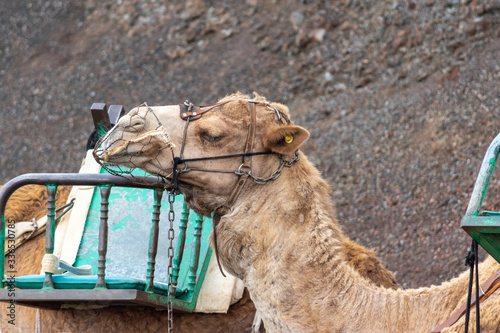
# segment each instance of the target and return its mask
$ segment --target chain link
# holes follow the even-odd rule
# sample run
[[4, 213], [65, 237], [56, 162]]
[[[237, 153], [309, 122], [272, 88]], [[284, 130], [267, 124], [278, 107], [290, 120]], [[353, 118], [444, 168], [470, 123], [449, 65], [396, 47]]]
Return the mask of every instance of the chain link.
[[234, 174], [241, 176], [245, 175], [251, 178], [258, 184], [266, 184], [267, 182], [276, 180], [281, 174], [283, 167], [290, 167], [301, 158], [297, 150], [294, 158], [290, 161], [286, 160], [281, 154], [280, 157], [281, 162], [278, 168], [269, 176], [265, 178], [256, 176], [252, 174], [251, 168], [248, 168], [248, 171], [242, 171], [243, 163]]
[[168, 254], [169, 265], [168, 266], [168, 325], [168, 332], [171, 333], [173, 332], [173, 300], [175, 292], [175, 289], [172, 283], [173, 269], [173, 261], [174, 251], [173, 247], [174, 233], [174, 227], [175, 213], [174, 209], [175, 195], [169, 192], [168, 200], [170, 205], [169, 214], [168, 213], [169, 224], [168, 237], [169, 241]]

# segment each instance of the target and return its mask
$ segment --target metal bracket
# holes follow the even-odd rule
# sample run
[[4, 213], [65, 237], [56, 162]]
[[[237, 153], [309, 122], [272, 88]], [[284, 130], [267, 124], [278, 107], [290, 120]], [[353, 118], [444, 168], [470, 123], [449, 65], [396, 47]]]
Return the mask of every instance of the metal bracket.
[[121, 117], [125, 115], [125, 108], [122, 106], [124, 105], [110, 105], [108, 112], [108, 114], [111, 126], [112, 126], [116, 125]]

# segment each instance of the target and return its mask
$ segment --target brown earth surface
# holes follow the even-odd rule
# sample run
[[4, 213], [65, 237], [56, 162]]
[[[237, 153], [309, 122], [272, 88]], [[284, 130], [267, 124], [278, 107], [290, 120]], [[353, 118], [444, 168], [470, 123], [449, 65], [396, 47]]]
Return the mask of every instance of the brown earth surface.
[[[247, 93], [255, 91], [271, 100], [288, 104], [296, 123], [310, 130], [311, 136], [304, 149], [331, 185], [341, 221], [347, 234], [369, 248], [373, 248], [404, 287], [428, 286], [453, 277], [465, 269], [464, 258], [471, 239], [460, 227], [481, 161], [488, 146], [499, 132], [500, 62], [500, 2], [472, 0], [365, 1], [361, 0], [315, 1], [256, 0], [238, 1], [189, 0], [185, 2], [133, 0], [40, 1], [17, 0], [0, 2], [0, 95], [2, 120], [0, 124], [0, 179], [2, 183], [20, 174], [30, 172], [77, 172], [92, 125], [89, 108], [94, 101], [125, 105], [127, 110], [145, 101], [150, 105], [179, 103], [187, 99], [197, 104], [207, 104], [238, 90]], [[499, 209], [500, 179], [494, 177], [484, 205], [490, 210]]]

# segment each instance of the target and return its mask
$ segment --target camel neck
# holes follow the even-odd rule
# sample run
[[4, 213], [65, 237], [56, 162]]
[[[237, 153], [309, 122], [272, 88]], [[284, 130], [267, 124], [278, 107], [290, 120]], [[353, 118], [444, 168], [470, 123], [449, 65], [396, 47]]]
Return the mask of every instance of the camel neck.
[[[245, 199], [227, 216], [222, 219], [218, 229], [220, 255], [224, 265], [233, 274], [243, 279], [248, 288], [269, 332], [299, 331], [304, 332], [318, 332], [321, 327], [331, 327], [331, 331], [368, 332], [379, 331], [418, 331], [421, 326], [423, 331], [429, 331], [453, 311], [466, 290], [467, 278], [464, 276], [436, 287], [404, 291], [394, 291], [376, 287], [362, 277], [345, 262], [339, 252], [344, 237], [328, 195], [328, 187], [317, 171], [305, 158], [295, 168], [291, 168], [277, 180], [264, 186], [253, 185], [245, 195]], [[384, 316], [380, 316], [380, 311], [384, 311]]]
[[[227, 253], [220, 258], [229, 266], [237, 271], [232, 272], [243, 278], [252, 261], [263, 255], [268, 256], [275, 252], [275, 256], [279, 257], [284, 251], [293, 251], [297, 243], [310, 243], [314, 233], [321, 233], [320, 229], [331, 236], [324, 247], [331, 248], [338, 246], [339, 241], [344, 237], [340, 228], [335, 219], [335, 212], [330, 202], [328, 192], [328, 185], [319, 176], [318, 172], [311, 166], [306, 157], [302, 156], [300, 161], [290, 168], [285, 168], [281, 176], [277, 179], [264, 185], [248, 182], [238, 201], [234, 206], [232, 212], [222, 218], [217, 229], [218, 242], [222, 254]], [[231, 247], [237, 245], [236, 249]]]

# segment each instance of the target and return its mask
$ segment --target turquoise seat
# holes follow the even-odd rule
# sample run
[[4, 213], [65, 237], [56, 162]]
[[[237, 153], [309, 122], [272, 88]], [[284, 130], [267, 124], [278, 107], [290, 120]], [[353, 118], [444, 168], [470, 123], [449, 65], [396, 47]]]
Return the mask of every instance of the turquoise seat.
[[[158, 308], [167, 307], [168, 285], [167, 269], [169, 261], [167, 254], [169, 242], [168, 237], [169, 222], [168, 218], [169, 204], [163, 204], [160, 210], [158, 244], [154, 271], [153, 288], [148, 287], [150, 274], [152, 225], [155, 189], [116, 186], [112, 186], [107, 182], [101, 186], [96, 186], [86, 218], [84, 230], [74, 266], [91, 265], [93, 275], [76, 276], [72, 275], [52, 275], [53, 288], [44, 287], [45, 275], [35, 275], [17, 276], [13, 281], [3, 278], [4, 285], [14, 282], [16, 289], [16, 303], [44, 308], [57, 308], [67, 304], [88, 305], [148, 305]], [[174, 204], [175, 217], [174, 224], [175, 235], [174, 244], [175, 251], [173, 271], [176, 278], [175, 298], [173, 300], [173, 309], [190, 312], [194, 310], [212, 252], [209, 243], [209, 236], [212, 224], [211, 219], [204, 220], [195, 213], [189, 213], [180, 195]], [[105, 269], [105, 288], [97, 287], [99, 259], [99, 227], [101, 223], [101, 187], [109, 187], [108, 238]], [[8, 290], [0, 290], [0, 301], [9, 301]], [[106, 171], [102, 170], [101, 176], [107, 177]], [[5, 243], [5, 232], [2, 239]]]
[[[97, 275], [83, 276], [57, 275], [53, 275], [54, 289], [94, 289], [97, 281]], [[144, 290], [145, 286], [145, 280], [123, 277], [109, 277], [105, 279], [106, 285], [108, 289], [131, 289]], [[26, 276], [21, 276], [16, 278], [15, 283], [16, 288], [25, 289], [43, 289], [44, 275], [28, 275]], [[155, 283], [155, 293], [163, 295], [168, 295], [168, 284]]]
[[[68, 275], [53, 275], [54, 289], [94, 289], [97, 281], [97, 275], [80, 276]], [[146, 287], [146, 283], [145, 279], [139, 279], [124, 277], [107, 277], [105, 281], [108, 289], [127, 289], [144, 290]], [[16, 277], [15, 282], [16, 288], [25, 289], [43, 289], [44, 275], [27, 275], [25, 276]], [[168, 283], [154, 282], [154, 293], [159, 295], [168, 296]], [[187, 292], [187, 288], [183, 290], [175, 292], [178, 297]]]

